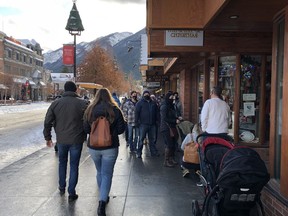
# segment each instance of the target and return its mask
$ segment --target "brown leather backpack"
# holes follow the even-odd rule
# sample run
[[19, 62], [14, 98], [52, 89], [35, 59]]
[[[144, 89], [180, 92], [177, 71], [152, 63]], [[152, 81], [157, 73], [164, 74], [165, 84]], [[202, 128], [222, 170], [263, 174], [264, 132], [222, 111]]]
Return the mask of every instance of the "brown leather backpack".
[[112, 145], [112, 137], [110, 131], [110, 124], [107, 118], [103, 116], [100, 116], [92, 123], [90, 135], [90, 146], [99, 148], [100, 147], [108, 147]]

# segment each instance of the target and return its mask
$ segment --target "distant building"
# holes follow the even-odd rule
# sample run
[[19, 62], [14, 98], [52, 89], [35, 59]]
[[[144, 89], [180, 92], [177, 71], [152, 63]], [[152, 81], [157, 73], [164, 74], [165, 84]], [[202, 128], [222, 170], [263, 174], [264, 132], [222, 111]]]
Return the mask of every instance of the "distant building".
[[46, 91], [45, 77], [43, 65], [43, 57], [42, 50], [39, 43], [33, 40], [32, 41], [26, 40], [17, 40], [12, 37], [9, 37], [4, 33], [0, 31], [0, 84], [6, 87], [5, 93], [0, 88], [1, 100], [4, 96], [12, 98], [16, 100], [27, 100], [38, 101], [46, 99], [47, 94]]

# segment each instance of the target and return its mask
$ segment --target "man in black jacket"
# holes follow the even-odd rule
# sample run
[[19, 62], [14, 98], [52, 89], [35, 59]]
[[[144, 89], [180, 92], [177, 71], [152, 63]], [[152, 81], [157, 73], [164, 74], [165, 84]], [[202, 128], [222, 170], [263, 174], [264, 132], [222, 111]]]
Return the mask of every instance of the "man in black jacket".
[[53, 145], [51, 131], [53, 126], [56, 134], [56, 140], [58, 148], [59, 160], [59, 190], [61, 195], [65, 194], [66, 182], [67, 165], [68, 159], [68, 155], [70, 152], [70, 171], [68, 191], [69, 195], [69, 201], [75, 201], [78, 197], [75, 190], [78, 180], [78, 171], [80, 158], [84, 140], [86, 139], [86, 135], [83, 128], [83, 116], [84, 112], [87, 107], [87, 101], [84, 100], [76, 94], [77, 88], [74, 82], [70, 81], [67, 81], [64, 86], [65, 91], [61, 98], [53, 102], [48, 109], [46, 114], [43, 132], [47, 147], [52, 147]]
[[150, 97], [150, 93], [147, 89], [143, 92], [143, 96], [141, 100], [137, 102], [136, 106], [135, 115], [135, 121], [137, 126], [139, 126], [139, 135], [140, 139], [138, 144], [137, 153], [137, 158], [141, 158], [142, 156], [143, 142], [148, 133], [149, 147], [151, 155], [152, 156], [159, 156], [159, 154], [157, 148], [156, 149], [157, 130], [158, 112], [159, 112], [157, 104], [153, 101], [152, 101]]

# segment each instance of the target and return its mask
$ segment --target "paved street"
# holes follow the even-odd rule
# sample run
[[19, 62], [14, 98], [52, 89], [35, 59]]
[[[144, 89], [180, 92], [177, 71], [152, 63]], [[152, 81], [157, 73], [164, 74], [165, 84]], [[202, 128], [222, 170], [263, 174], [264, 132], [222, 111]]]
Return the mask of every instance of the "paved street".
[[39, 103], [28, 104], [11, 106], [0, 106], [0, 169], [20, 159], [25, 157], [34, 152], [44, 147], [45, 147], [45, 141], [42, 134], [44, 118], [45, 118], [46, 111], [50, 103], [39, 102]]

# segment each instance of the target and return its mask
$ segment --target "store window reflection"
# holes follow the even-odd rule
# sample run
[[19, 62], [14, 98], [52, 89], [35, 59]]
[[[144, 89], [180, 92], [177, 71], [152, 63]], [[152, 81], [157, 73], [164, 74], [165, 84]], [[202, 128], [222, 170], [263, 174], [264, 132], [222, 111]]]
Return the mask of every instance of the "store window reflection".
[[261, 66], [261, 56], [254, 56], [242, 55], [241, 58], [240, 84], [240, 97], [239, 130], [239, 136], [242, 141], [252, 143], [259, 143], [259, 129], [260, 125], [259, 114], [259, 110], [261, 87], [260, 89]]
[[204, 74], [203, 65], [199, 65], [198, 68], [198, 84], [199, 82], [198, 89], [198, 96], [199, 112], [199, 120], [200, 118], [201, 110], [203, 106], [204, 100], [203, 102], [204, 90]]
[[276, 129], [275, 152], [275, 168], [274, 166], [275, 174], [275, 179], [276, 179], [280, 180], [281, 168], [281, 149], [282, 127], [282, 109], [283, 87], [283, 74], [284, 52], [284, 40], [285, 28], [285, 24], [284, 20], [283, 20], [279, 22], [278, 29], [277, 60], [277, 80], [276, 87], [277, 85], [276, 96], [277, 96], [276, 101]]
[[209, 61], [209, 73], [210, 77], [209, 82], [209, 89], [210, 89], [215, 86], [215, 76], [214, 78], [215, 74], [214, 59], [210, 60]]
[[231, 110], [232, 122], [229, 128], [229, 135], [234, 136], [234, 110], [233, 103], [234, 105], [235, 86], [236, 66], [236, 56], [225, 56], [223, 57], [219, 57], [219, 61], [218, 80], [218, 85], [223, 89], [222, 96], [223, 94], [223, 99], [227, 102]]

